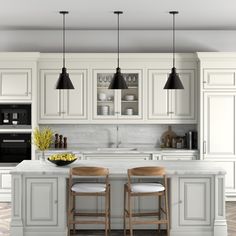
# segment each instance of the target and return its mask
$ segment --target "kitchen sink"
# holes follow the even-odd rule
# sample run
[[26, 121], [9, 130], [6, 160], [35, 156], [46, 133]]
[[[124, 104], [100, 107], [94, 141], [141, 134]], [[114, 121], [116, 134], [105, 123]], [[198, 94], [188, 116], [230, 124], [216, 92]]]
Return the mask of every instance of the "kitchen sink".
[[123, 147], [116, 148], [110, 147], [112, 148], [107, 147], [109, 148], [97, 148], [98, 151], [114, 152], [127, 151], [137, 151], [137, 148]]

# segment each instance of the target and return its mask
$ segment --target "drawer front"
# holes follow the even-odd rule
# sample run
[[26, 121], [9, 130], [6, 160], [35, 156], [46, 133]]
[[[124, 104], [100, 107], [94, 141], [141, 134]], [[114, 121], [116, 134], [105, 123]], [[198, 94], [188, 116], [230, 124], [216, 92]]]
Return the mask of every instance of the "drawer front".
[[236, 79], [235, 77], [236, 73], [236, 69], [207, 69], [205, 70], [204, 71], [204, 75], [203, 88], [206, 89], [219, 89], [236, 88]]
[[151, 159], [151, 155], [147, 154], [147, 155], [134, 154], [136, 155], [126, 154], [99, 154], [95, 155], [84, 155], [85, 160], [117, 160], [127, 161], [144, 160], [149, 160]]
[[163, 155], [162, 158], [162, 160], [170, 160], [168, 161], [173, 160], [186, 160], [184, 161], [189, 160], [195, 160], [197, 159], [197, 155]]

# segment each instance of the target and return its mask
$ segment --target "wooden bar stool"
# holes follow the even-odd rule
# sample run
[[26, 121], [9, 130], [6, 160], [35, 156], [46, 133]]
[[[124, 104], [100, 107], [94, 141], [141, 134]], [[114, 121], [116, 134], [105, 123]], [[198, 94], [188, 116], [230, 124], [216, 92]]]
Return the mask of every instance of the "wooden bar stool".
[[[75, 224], [105, 224], [105, 235], [108, 236], [108, 228], [110, 230], [110, 192], [109, 175], [109, 171], [107, 168], [97, 167], [75, 167], [70, 169], [69, 186], [68, 190], [69, 194], [68, 200], [69, 198], [68, 211], [68, 235], [70, 235], [70, 225], [73, 224], [73, 231], [75, 235]], [[90, 213], [81, 212], [76, 208], [75, 203], [75, 198], [78, 196], [96, 196], [94, 197], [103, 196], [105, 199], [105, 208], [103, 212], [88, 212]], [[94, 182], [81, 182], [73, 183], [73, 177], [79, 178], [80, 177], [95, 177], [100, 179], [104, 179], [102, 183]], [[104, 217], [104, 219], [92, 220], [79, 220], [80, 217]]]
[[[169, 219], [168, 204], [167, 179], [165, 174], [165, 168], [161, 167], [136, 167], [138, 168], [128, 169], [128, 183], [124, 185], [124, 235], [126, 235], [126, 218], [129, 218], [129, 226], [130, 236], [133, 236], [133, 225], [138, 224], [157, 224], [160, 232], [160, 224], [166, 224], [167, 230], [167, 236], [169, 236]], [[148, 212], [142, 212], [134, 213], [132, 209], [132, 197], [136, 197], [139, 196], [156, 196], [159, 201], [159, 207], [158, 211]], [[138, 182], [134, 183], [133, 179], [136, 177], [148, 177], [152, 178], [153, 177], [158, 179], [154, 182]], [[138, 217], [144, 217], [149, 216], [157, 217], [157, 219], [142, 220]], [[164, 209], [162, 206], [162, 196], [164, 199]], [[127, 197], [128, 195], [128, 210], [126, 205]], [[133, 217], [137, 217], [138, 219], [133, 219]], [[162, 183], [158, 182], [161, 181]]]

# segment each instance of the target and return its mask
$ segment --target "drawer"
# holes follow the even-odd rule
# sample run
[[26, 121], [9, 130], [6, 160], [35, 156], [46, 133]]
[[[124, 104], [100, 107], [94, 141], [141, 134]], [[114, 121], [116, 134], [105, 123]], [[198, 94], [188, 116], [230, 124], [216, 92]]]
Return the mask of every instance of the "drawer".
[[236, 69], [205, 69], [204, 71], [204, 75], [203, 88], [206, 89], [219, 89], [236, 88], [236, 80], [235, 75], [236, 77]]
[[183, 155], [185, 156], [181, 155], [162, 155], [162, 160], [186, 160], [184, 161], [189, 160], [195, 160], [197, 159], [197, 155]]

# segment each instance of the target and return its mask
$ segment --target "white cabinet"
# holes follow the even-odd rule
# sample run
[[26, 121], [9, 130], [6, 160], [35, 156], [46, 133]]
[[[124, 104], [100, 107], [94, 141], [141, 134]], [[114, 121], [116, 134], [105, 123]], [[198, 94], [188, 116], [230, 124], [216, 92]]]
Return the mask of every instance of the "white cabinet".
[[55, 86], [59, 76], [60, 72], [59, 70], [54, 70], [44, 69], [40, 71], [40, 82], [39, 80], [40, 87], [39, 96], [40, 94], [39, 105], [39, 123], [78, 123], [82, 120], [87, 120], [87, 111], [88, 107], [87, 100], [87, 70], [69, 70], [70, 78], [75, 88], [76, 89], [70, 90], [56, 90]]
[[236, 153], [235, 147], [236, 143], [235, 135], [236, 131], [235, 117], [236, 113], [236, 105], [235, 101], [236, 97], [236, 92], [204, 92], [204, 101], [203, 120], [204, 125], [203, 134], [203, 158], [220, 158], [224, 157], [231, 158], [235, 157]]
[[7, 202], [11, 201], [11, 179], [10, 170], [14, 167], [0, 167], [0, 202]]
[[114, 70], [93, 70], [93, 114], [92, 119], [98, 121], [98, 120], [111, 122], [115, 122], [118, 120], [135, 120], [143, 120], [143, 87], [142, 70], [123, 70], [123, 76], [127, 83], [128, 89], [124, 90], [109, 90], [108, 88], [111, 81], [114, 75]]
[[236, 119], [235, 121], [236, 113], [236, 70], [235, 66], [236, 60], [235, 53], [198, 53], [200, 72], [200, 118], [200, 158], [204, 160], [210, 160], [219, 163], [227, 172], [226, 176], [225, 187], [227, 200], [236, 200], [236, 174], [235, 170], [236, 156]]
[[26, 220], [25, 224], [28, 226], [56, 226], [58, 222], [57, 220], [58, 218], [57, 211], [58, 213], [58, 188], [57, 186], [58, 182], [57, 178], [26, 178], [26, 200], [25, 198], [26, 206]]
[[117, 161], [118, 160], [128, 162], [126, 161], [130, 162], [144, 160], [150, 160], [151, 158], [151, 154], [136, 154], [122, 153], [118, 154], [114, 153], [104, 153], [86, 154], [86, 153], [83, 155], [85, 160], [113, 160]]
[[191, 150], [193, 151], [187, 150], [186, 151], [184, 150], [180, 151], [180, 150], [177, 151], [175, 150], [171, 151], [161, 151], [160, 153], [156, 153], [152, 154], [152, 160], [161, 160], [172, 161], [181, 160], [185, 161], [190, 160], [197, 160], [198, 158], [198, 151], [196, 150]]
[[180, 184], [179, 189], [180, 193], [179, 198], [180, 207], [179, 208], [179, 222], [180, 226], [186, 226], [211, 225], [211, 190], [210, 185], [211, 187], [211, 178], [180, 178], [179, 183]]
[[29, 100], [31, 99], [32, 87], [32, 73], [31, 69], [25, 69], [21, 68], [17, 69], [13, 68], [9, 69], [1, 69], [0, 67], [0, 100]]
[[236, 69], [218, 69], [214, 68], [216, 69], [204, 69], [203, 88], [204, 89], [221, 89], [219, 90], [226, 89], [236, 89]]
[[182, 161], [191, 160], [197, 160], [197, 155], [193, 154], [194, 155], [188, 154], [190, 155], [183, 154], [185, 155], [177, 154], [178, 155], [174, 154], [176, 155], [170, 154], [163, 154], [162, 156], [162, 160], [168, 160], [166, 161], [170, 160], [168, 161], [175, 160], [184, 160]]
[[178, 123], [187, 122], [196, 123], [196, 91], [196, 87], [195, 74], [194, 70], [178, 70], [179, 75], [183, 84], [184, 88], [183, 90], [163, 90], [164, 86], [168, 78], [169, 70], [149, 70], [148, 73], [148, 119], [162, 122], [165, 121], [169, 121], [169, 123]]

